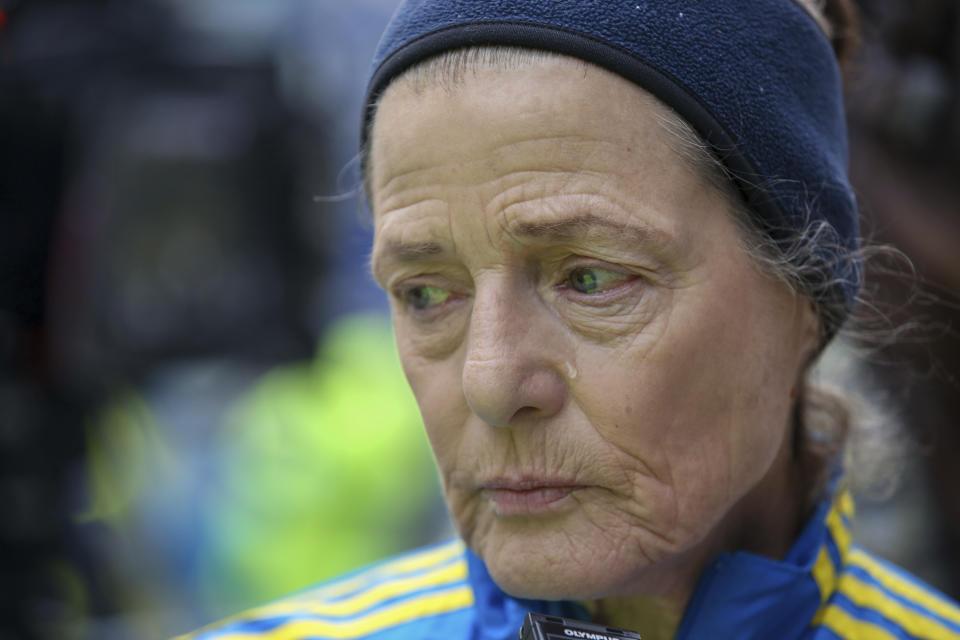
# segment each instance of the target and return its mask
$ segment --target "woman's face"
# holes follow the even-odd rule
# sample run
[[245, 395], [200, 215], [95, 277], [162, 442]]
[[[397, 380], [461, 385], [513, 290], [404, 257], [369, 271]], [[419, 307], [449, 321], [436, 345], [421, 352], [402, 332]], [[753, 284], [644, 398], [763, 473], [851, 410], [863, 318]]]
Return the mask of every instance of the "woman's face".
[[390, 295], [400, 356], [418, 402], [442, 476], [447, 503], [462, 537], [483, 558], [499, 586], [517, 596], [584, 599], [657, 590], [656, 579], [698, 569], [706, 552], [738, 541], [769, 506], [776, 514], [778, 468], [784, 465], [792, 389], [816, 338], [812, 312], [782, 284], [760, 274], [742, 250], [726, 201], [680, 159], [657, 117], [663, 110], [642, 90], [610, 73], [557, 59], [509, 71], [477, 70], [453, 86], [418, 88], [403, 80], [394, 83], [382, 100], [371, 139], [371, 184], [375, 226], [373, 270]]

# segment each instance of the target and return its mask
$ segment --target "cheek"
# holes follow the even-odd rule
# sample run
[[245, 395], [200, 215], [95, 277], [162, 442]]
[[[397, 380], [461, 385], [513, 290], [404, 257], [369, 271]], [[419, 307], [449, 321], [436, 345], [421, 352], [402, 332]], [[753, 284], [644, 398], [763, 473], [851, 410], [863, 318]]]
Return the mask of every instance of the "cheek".
[[411, 354], [398, 334], [398, 345], [404, 370], [418, 403], [427, 436], [439, 471], [447, 507], [459, 533], [467, 542], [486, 535], [479, 531], [477, 494], [466, 489], [458, 479], [470, 465], [464, 463], [464, 455], [470, 455], [467, 428], [471, 413], [462, 393], [460, 367], [455, 356], [439, 360]]
[[793, 363], [787, 348], [775, 340], [759, 341], [752, 336], [771, 334], [768, 315], [745, 302], [727, 315], [714, 313], [710, 323], [703, 322], [704, 304], [693, 305], [679, 299], [665, 330], [637, 341], [614, 357], [601, 353], [580, 353], [581, 371], [594, 373], [580, 377], [576, 390], [578, 401], [603, 439], [649, 468], [649, 476], [671, 487], [679, 525], [693, 536], [701, 536], [720, 519], [730, 506], [760, 480], [773, 462], [786, 431]]
[[697, 340], [671, 354], [671, 364], [660, 367], [666, 372], [661, 389], [673, 413], [671, 433], [664, 434], [670, 460], [680, 460], [691, 491], [709, 497], [723, 490], [728, 501], [736, 500], [764, 475], [775, 458], [787, 426], [789, 387], [795, 365], [777, 341], [765, 336], [780, 335], [777, 329], [768, 325], [766, 314], [745, 302], [727, 307], [738, 311], [714, 316], [715, 321], [707, 324]]
[[463, 397], [460, 381], [461, 373], [455, 358], [435, 359], [422, 356], [416, 344], [411, 343], [401, 327], [397, 327], [397, 344], [404, 372], [417, 401], [430, 444], [442, 475], [446, 478], [454, 466], [462, 435], [462, 427], [467, 418], [468, 409]]

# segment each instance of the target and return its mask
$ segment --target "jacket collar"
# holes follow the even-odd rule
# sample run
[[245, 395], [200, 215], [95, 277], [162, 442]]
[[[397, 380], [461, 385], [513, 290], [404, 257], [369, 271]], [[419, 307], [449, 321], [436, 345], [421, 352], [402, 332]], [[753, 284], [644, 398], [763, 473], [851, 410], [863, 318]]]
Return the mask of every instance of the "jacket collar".
[[853, 514], [853, 502], [848, 491], [842, 488], [820, 503], [784, 559], [779, 561], [747, 552], [724, 553], [717, 556], [704, 570], [684, 617], [676, 638], [724, 637], [717, 632], [723, 630], [737, 638], [798, 638], [807, 629], [820, 607], [834, 593], [838, 574], [850, 545], [849, 527]]

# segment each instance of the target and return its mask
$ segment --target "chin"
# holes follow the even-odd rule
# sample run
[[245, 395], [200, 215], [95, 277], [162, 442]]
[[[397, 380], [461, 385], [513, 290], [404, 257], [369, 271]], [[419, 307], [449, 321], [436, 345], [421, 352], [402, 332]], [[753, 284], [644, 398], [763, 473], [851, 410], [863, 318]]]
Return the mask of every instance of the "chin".
[[514, 597], [549, 600], [584, 600], [600, 598], [616, 594], [634, 571], [642, 571], [642, 567], [631, 567], [623, 562], [616, 562], [613, 553], [605, 554], [601, 550], [557, 532], [545, 535], [541, 533], [532, 539], [521, 535], [502, 540], [493, 535], [475, 549], [484, 561], [491, 576], [500, 588]]
[[583, 573], [572, 566], [555, 566], [546, 571], [530, 570], [526, 567], [516, 565], [505, 567], [488, 563], [488, 569], [493, 579], [501, 589], [512, 596], [519, 598], [543, 600], [570, 600], [581, 601], [598, 599], [611, 596], [620, 592], [615, 581], [608, 582], [610, 576], [604, 572]]

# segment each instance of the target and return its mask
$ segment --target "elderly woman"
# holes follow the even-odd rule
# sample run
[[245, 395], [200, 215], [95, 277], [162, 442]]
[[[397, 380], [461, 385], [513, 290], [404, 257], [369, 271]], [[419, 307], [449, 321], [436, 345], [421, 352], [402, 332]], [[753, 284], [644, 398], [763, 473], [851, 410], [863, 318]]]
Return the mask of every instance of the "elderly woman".
[[[368, 93], [365, 171], [375, 228], [372, 268], [391, 300], [400, 357], [422, 413], [460, 540], [410, 554], [198, 633], [197, 638], [515, 638], [528, 610], [634, 630], [647, 638], [960, 638], [960, 608], [850, 542], [852, 503], [843, 485], [843, 413], [805, 382], [809, 367], [846, 318], [860, 287], [856, 205], [845, 173], [846, 143], [838, 66], [830, 41], [843, 41], [845, 7], [783, 0], [579, 0], [408, 0], [397, 12], [381, 43]], [[605, 638], [615, 633], [595, 625], [566, 636]]]

